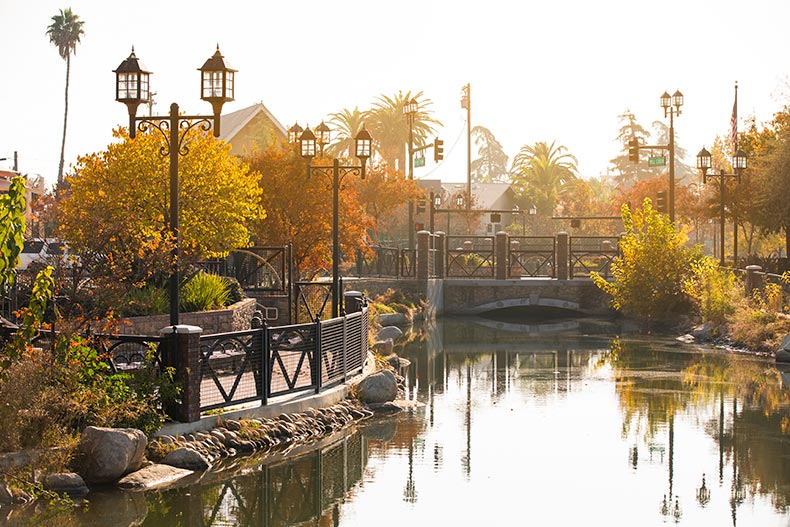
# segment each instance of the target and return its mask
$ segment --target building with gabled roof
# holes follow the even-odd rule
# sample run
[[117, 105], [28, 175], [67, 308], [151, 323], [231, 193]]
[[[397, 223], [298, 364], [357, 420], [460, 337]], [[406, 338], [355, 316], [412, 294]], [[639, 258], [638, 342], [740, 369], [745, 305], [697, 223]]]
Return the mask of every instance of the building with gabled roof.
[[260, 102], [251, 106], [221, 116], [221, 132], [219, 138], [225, 141], [231, 145], [233, 154], [238, 156], [250, 153], [256, 149], [261, 149], [273, 142], [286, 142], [288, 138], [287, 130], [266, 107], [264, 103]]

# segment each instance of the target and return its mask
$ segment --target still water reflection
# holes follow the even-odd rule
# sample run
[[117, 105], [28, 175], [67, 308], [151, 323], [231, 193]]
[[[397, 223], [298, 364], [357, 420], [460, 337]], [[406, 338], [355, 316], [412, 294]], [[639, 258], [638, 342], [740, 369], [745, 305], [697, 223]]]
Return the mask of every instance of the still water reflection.
[[[98, 496], [88, 509], [69, 515], [67, 525], [260, 525], [264, 526], [461, 525], [743, 525], [790, 525], [790, 400], [781, 375], [768, 360], [678, 344], [674, 341], [631, 336], [615, 337], [623, 329], [590, 320], [528, 326], [473, 319], [440, 321], [418, 328], [403, 353], [412, 363], [407, 375], [408, 397], [425, 406], [395, 418], [372, 421], [309, 448], [274, 458], [242, 458], [193, 486], [161, 492]], [[113, 521], [103, 514], [114, 509]]]

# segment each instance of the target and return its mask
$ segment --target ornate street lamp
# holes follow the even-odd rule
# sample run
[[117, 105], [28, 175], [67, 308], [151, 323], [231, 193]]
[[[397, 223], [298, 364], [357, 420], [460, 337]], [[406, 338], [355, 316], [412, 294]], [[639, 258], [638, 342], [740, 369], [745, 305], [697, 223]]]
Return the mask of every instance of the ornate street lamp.
[[671, 96], [665, 91], [660, 98], [660, 104], [664, 111], [665, 119], [668, 115], [670, 119], [669, 136], [669, 143], [668, 145], [670, 162], [669, 173], [669, 188], [668, 205], [670, 221], [674, 223], [675, 219], [675, 160], [674, 129], [674, 115], [681, 115], [681, 107], [684, 103], [683, 94], [678, 90]]
[[189, 115], [179, 115], [179, 106], [175, 103], [171, 104], [169, 116], [159, 116], [137, 117], [137, 108], [142, 103], [147, 103], [150, 98], [150, 87], [149, 78], [151, 74], [137, 57], [133, 48], [129, 57], [122, 62], [114, 72], [116, 76], [116, 100], [125, 104], [128, 108], [129, 120], [129, 135], [134, 140], [137, 130], [144, 132], [150, 127], [159, 132], [165, 140], [165, 146], [161, 151], [162, 157], [169, 157], [169, 176], [170, 190], [169, 213], [169, 225], [174, 245], [172, 253], [173, 261], [169, 285], [170, 325], [175, 326], [179, 324], [179, 269], [178, 264], [180, 247], [179, 230], [179, 194], [178, 161], [180, 155], [186, 155], [187, 151], [183, 145], [187, 133], [194, 127], [199, 127], [205, 131], [213, 128], [214, 136], [218, 137], [220, 133], [221, 110], [225, 103], [234, 100], [235, 72], [224, 59], [217, 46], [215, 54], [207, 60], [201, 68], [201, 99], [212, 104], [213, 116]]
[[730, 177], [735, 178], [739, 184], [742, 171], [747, 168], [747, 156], [742, 150], [738, 149], [733, 156], [732, 163], [734, 170], [734, 174], [728, 174], [721, 170], [719, 174], [707, 174], [712, 167], [712, 155], [703, 147], [697, 155], [697, 168], [702, 171], [703, 177], [703, 184], [706, 184], [709, 178], [719, 178], [720, 210], [720, 234], [719, 238], [720, 248], [720, 265], [723, 266], [725, 258], [724, 250], [725, 234], [725, 191], [726, 193], [725, 178]]
[[338, 159], [334, 157], [332, 165], [313, 165], [312, 161], [316, 154], [316, 146], [321, 144], [319, 152], [323, 153], [323, 146], [329, 143], [329, 129], [323, 122], [316, 129], [318, 136], [310, 130], [309, 126], [303, 131], [299, 139], [301, 156], [306, 160], [308, 178], [314, 173], [318, 173], [330, 178], [333, 193], [332, 264], [332, 318], [340, 317], [339, 265], [340, 261], [339, 228], [339, 192], [343, 179], [350, 174], [359, 175], [364, 181], [366, 173], [366, 164], [372, 153], [372, 137], [363, 125], [355, 138], [355, 156], [360, 160], [361, 166], [341, 166]]

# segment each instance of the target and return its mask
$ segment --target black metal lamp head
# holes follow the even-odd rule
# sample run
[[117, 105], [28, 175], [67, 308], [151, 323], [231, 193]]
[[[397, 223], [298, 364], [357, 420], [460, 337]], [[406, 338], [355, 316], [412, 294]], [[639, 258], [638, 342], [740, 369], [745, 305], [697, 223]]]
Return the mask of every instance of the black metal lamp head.
[[403, 113], [410, 116], [416, 114], [418, 110], [418, 104], [416, 99], [412, 98], [411, 100], [406, 103], [403, 107]]
[[295, 123], [288, 131], [288, 140], [289, 144], [297, 144], [300, 140], [303, 131], [302, 127]]
[[710, 153], [703, 147], [697, 155], [697, 168], [702, 171], [703, 175], [703, 183], [707, 183], [707, 172], [711, 169], [712, 163], [712, 158]]
[[224, 103], [234, 100], [235, 86], [235, 73], [237, 70], [233, 69], [220, 52], [218, 44], [217, 49], [213, 56], [210, 57], [199, 70], [201, 73], [201, 99], [211, 103], [214, 111], [215, 120], [214, 125], [214, 134], [217, 138], [220, 133], [220, 121], [219, 117]]
[[301, 156], [308, 160], [308, 163], [316, 154], [316, 136], [308, 126], [302, 133], [299, 139]]
[[740, 149], [736, 149], [735, 153], [734, 153], [732, 162], [734, 170], [740, 184], [741, 173], [747, 168], [747, 157], [745, 152]]
[[355, 137], [355, 154], [358, 159], [359, 157], [362, 167], [361, 178], [364, 180], [367, 161], [371, 156], [372, 152], [372, 137], [363, 124], [362, 127]]
[[322, 121], [315, 129], [315, 133], [317, 145], [321, 154], [323, 153], [325, 146], [329, 144], [331, 140], [331, 131], [329, 127]]
[[747, 168], [747, 158], [746, 153], [741, 150], [742, 149], [737, 149], [733, 156], [733, 167], [735, 171], [741, 171]]
[[116, 100], [127, 105], [130, 118], [129, 134], [133, 139], [135, 136], [134, 118], [139, 104], [147, 102], [150, 97], [150, 91], [149, 77], [151, 73], [136, 56], [133, 48], [128, 58], [123, 61], [114, 72], [116, 75]]

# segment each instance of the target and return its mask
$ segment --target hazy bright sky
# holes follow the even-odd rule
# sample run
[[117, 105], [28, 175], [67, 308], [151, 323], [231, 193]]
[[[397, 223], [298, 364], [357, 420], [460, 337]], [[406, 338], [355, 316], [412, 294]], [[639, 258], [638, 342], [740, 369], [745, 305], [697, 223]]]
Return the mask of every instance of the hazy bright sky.
[[[631, 0], [464, 1], [404, 0], [399, 2], [350, 0], [322, 1], [218, 1], [0, 0], [0, 61], [2, 77], [0, 84], [0, 157], [10, 157], [18, 150], [20, 172], [43, 175], [51, 184], [56, 178], [62, 128], [65, 64], [45, 33], [51, 17], [69, 5], [84, 22], [84, 35], [72, 62], [66, 167], [75, 162], [78, 155], [101, 150], [111, 141], [111, 128], [128, 123], [126, 108], [114, 100], [114, 70], [132, 49], [153, 73], [151, 83], [156, 95], [155, 114], [166, 114], [172, 101], [188, 113], [210, 114], [210, 105], [199, 100], [199, 68], [217, 46], [237, 71], [236, 101], [225, 105], [224, 114], [262, 101], [286, 128], [295, 123], [316, 125], [329, 114], [357, 106], [366, 110], [379, 95], [394, 96], [399, 91], [423, 92], [433, 103], [434, 116], [445, 125], [437, 134], [445, 141], [445, 161], [437, 168], [429, 157], [426, 168], [416, 168], [415, 177], [466, 181], [466, 111], [460, 107], [461, 87], [471, 82], [473, 123], [490, 129], [512, 159], [522, 145], [555, 140], [577, 157], [580, 171], [585, 178], [604, 174], [621, 147], [615, 140], [619, 127], [618, 116], [629, 108], [645, 128], [664, 117], [658, 101], [662, 92], [682, 91], [686, 103], [675, 123], [679, 144], [693, 156], [704, 145], [709, 147], [716, 135], [728, 133], [736, 79], [739, 83], [739, 118], [754, 115], [765, 122], [787, 101], [790, 4], [787, 0], [666, 0], [648, 3]], [[0, 162], [0, 168], [11, 169], [11, 160]]]

